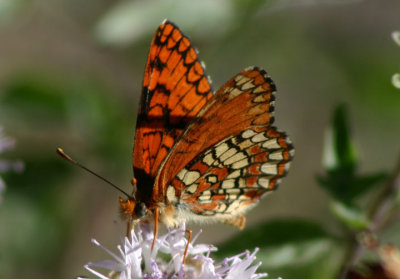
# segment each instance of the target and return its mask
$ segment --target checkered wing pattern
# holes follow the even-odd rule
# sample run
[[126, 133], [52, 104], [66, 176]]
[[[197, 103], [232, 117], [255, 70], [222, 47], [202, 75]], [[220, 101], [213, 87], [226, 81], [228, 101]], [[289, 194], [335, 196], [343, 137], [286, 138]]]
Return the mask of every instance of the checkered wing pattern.
[[193, 122], [184, 133], [166, 160], [156, 180], [157, 194], [161, 197], [168, 199], [167, 203], [186, 204], [184, 208], [190, 208], [192, 214], [202, 216], [214, 216], [224, 219], [241, 213], [258, 199], [262, 194], [275, 188], [279, 179], [286, 174], [291, 159], [293, 155], [293, 148], [286, 136], [270, 126], [273, 120], [275, 86], [264, 70], [254, 67], [245, 70], [234, 77], [223, 86], [198, 114], [197, 121]]
[[198, 58], [195, 50], [186, 36], [171, 22], [165, 21], [158, 29], [152, 41], [144, 75], [143, 88], [136, 128], [136, 132], [133, 157], [133, 164], [135, 176], [138, 180], [138, 187], [142, 187], [141, 193], [152, 192], [154, 177], [162, 162], [169, 153], [171, 149], [190, 121], [194, 119], [200, 110], [212, 96], [210, 84], [204, 72], [204, 68]]
[[230, 136], [211, 147], [191, 161], [186, 167], [179, 172], [167, 190], [167, 197], [171, 198], [173, 202], [183, 203], [194, 214], [202, 216], [213, 216], [221, 220], [230, 219], [234, 216], [242, 214], [256, 202], [265, 193], [275, 189], [281, 178], [287, 173], [293, 154], [293, 147], [284, 133], [278, 131], [273, 127], [253, 126], [234, 136]]

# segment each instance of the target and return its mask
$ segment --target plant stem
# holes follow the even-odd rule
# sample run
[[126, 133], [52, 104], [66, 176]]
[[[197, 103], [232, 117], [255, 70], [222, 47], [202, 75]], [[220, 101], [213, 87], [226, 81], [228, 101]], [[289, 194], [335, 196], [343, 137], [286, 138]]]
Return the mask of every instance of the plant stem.
[[397, 166], [392, 176], [386, 186], [377, 198], [374, 203], [371, 207], [371, 209], [369, 213], [369, 217], [371, 221], [370, 232], [375, 233], [384, 226], [385, 222], [386, 221], [390, 211], [393, 207], [395, 197], [400, 188], [400, 158], [397, 165]]
[[348, 274], [349, 270], [361, 255], [363, 248], [358, 242], [354, 234], [352, 234], [351, 237], [351, 241], [346, 255], [345, 256], [341, 266], [340, 274], [339, 278], [342, 279], [346, 279]]
[[[368, 214], [368, 216], [371, 221], [370, 225], [369, 230], [371, 234], [376, 234], [377, 231], [383, 227], [392, 208], [395, 197], [400, 188], [400, 158], [391, 178], [384, 188], [377, 197], [373, 204], [372, 203], [371, 209]], [[351, 242], [349, 245], [349, 249], [347, 254], [344, 258], [342, 265], [342, 269], [340, 275], [340, 279], [345, 279], [350, 267], [354, 265], [358, 260], [364, 249], [362, 245], [357, 239], [360, 232], [356, 232], [351, 234]]]

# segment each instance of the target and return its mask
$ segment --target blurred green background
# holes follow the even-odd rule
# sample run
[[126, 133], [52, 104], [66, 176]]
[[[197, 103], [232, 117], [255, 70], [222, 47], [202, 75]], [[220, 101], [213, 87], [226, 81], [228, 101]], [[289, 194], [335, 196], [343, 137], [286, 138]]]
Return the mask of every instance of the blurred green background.
[[[17, 145], [13, 151], [1, 155], [2, 159], [21, 159], [26, 165], [22, 174], [8, 173], [2, 175], [7, 185], [0, 208], [0, 278], [68, 278], [87, 273], [83, 267], [85, 263], [106, 258], [90, 241], [93, 236], [108, 247], [115, 247], [119, 236], [113, 221], [118, 220], [122, 230], [124, 226], [119, 217], [118, 202], [119, 193], [102, 182], [57, 157], [55, 150], [59, 145], [74, 158], [129, 191], [132, 173], [131, 158], [134, 130], [144, 68], [151, 39], [158, 25], [166, 18], [176, 23], [197, 47], [216, 90], [227, 80], [247, 66], [256, 65], [266, 69], [277, 85], [276, 125], [289, 134], [296, 148], [296, 155], [289, 174], [277, 191], [266, 198], [254, 209], [247, 214], [248, 226], [258, 230], [256, 225], [263, 221], [274, 220], [263, 231], [270, 232], [281, 225], [284, 234], [307, 240], [310, 235], [322, 236], [326, 232], [341, 235], [340, 227], [330, 212], [328, 194], [317, 186], [315, 175], [324, 171], [321, 163], [324, 138], [334, 107], [339, 103], [347, 104], [357, 151], [361, 159], [360, 172], [391, 171], [400, 153], [400, 91], [391, 85], [391, 74], [400, 71], [400, 48], [391, 40], [391, 32], [400, 29], [400, 0], [253, 0], [208, 0], [188, 1], [184, 0], [118, 1], [96, 0], [0, 0], [0, 124], [7, 135], [16, 139]], [[260, 257], [264, 262], [264, 270], [272, 272], [269, 278], [325, 278], [331, 268], [328, 261], [341, 255], [320, 238], [313, 250], [303, 247], [302, 253], [298, 253], [286, 242], [277, 241], [269, 257]], [[225, 225], [202, 226], [203, 232], [199, 241], [218, 245], [239, 232], [235, 229]], [[310, 224], [293, 222], [289, 227], [279, 223], [289, 219], [308, 219]], [[309, 269], [307, 277], [291, 277], [302, 269]], [[295, 229], [304, 226], [309, 233], [302, 238]], [[311, 261], [317, 257], [328, 260], [324, 264]], [[264, 235], [279, 238], [279, 232]], [[313, 267], [304, 267], [304, 261], [309, 261]], [[288, 257], [297, 257], [298, 261], [288, 261]], [[189, 226], [196, 232], [200, 226]]]

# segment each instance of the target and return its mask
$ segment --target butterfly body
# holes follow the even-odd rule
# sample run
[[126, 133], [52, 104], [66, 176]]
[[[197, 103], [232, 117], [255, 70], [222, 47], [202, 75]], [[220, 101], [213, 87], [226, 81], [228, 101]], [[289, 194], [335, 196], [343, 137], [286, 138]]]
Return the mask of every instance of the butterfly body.
[[232, 78], [213, 95], [208, 78], [205, 75], [203, 66], [189, 40], [172, 22], [165, 21], [158, 29], [153, 39], [145, 71], [142, 94], [137, 123], [133, 156], [133, 167], [136, 180], [136, 190], [132, 199], [120, 200], [122, 212], [132, 222], [162, 222], [168, 227], [173, 227], [187, 221], [206, 222], [221, 222], [243, 227], [245, 219], [242, 215], [255, 205], [262, 196], [275, 189], [280, 179], [287, 173], [294, 150], [287, 136], [271, 125], [274, 120], [273, 115], [276, 87], [264, 70], [254, 67], [247, 68]]

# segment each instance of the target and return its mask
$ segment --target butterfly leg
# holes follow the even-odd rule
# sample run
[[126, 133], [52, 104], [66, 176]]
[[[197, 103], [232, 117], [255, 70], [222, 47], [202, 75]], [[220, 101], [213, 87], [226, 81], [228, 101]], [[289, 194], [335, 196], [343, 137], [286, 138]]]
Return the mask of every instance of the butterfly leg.
[[158, 232], [158, 226], [159, 216], [159, 212], [157, 208], [156, 208], [154, 212], [154, 232], [152, 244], [151, 251], [153, 251], [153, 250], [157, 236]]
[[226, 224], [232, 225], [241, 230], [242, 229], [245, 227], [246, 217], [245, 217], [242, 215], [238, 215], [228, 219], [226, 219], [222, 222]]
[[127, 235], [128, 239], [130, 238], [131, 226], [131, 220], [129, 217], [129, 220], [127, 222], [126, 233], [126, 237]]
[[186, 246], [184, 251], [183, 264], [185, 264], [186, 260], [186, 258], [190, 242], [191, 242], [192, 236], [192, 231], [188, 229], [186, 229], [185, 232], [186, 233], [188, 234], [188, 237]]

